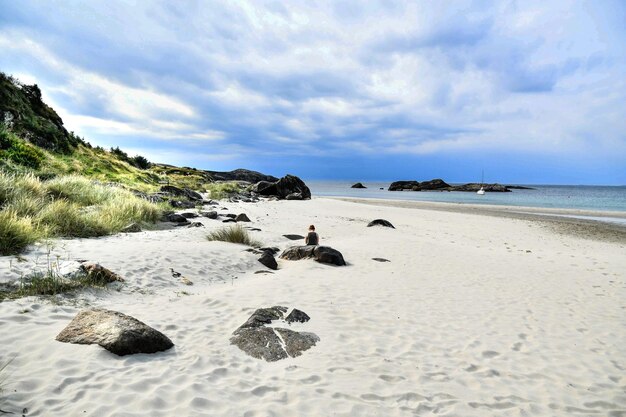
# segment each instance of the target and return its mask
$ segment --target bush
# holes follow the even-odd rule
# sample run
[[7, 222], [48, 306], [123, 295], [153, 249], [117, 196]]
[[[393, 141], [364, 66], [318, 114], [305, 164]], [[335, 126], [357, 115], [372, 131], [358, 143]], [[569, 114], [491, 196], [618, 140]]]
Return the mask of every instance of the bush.
[[137, 155], [130, 160], [131, 164], [136, 167], [144, 170], [150, 168], [151, 164], [146, 158], [140, 155]]
[[10, 255], [19, 253], [25, 249], [28, 245], [33, 243], [42, 238], [44, 234], [41, 229], [36, 226], [30, 217], [20, 217], [14, 210], [4, 209], [0, 211], [0, 255]]
[[233, 243], [242, 244], [254, 247], [261, 247], [262, 243], [254, 239], [249, 236], [248, 232], [239, 225], [223, 228], [212, 232], [207, 235], [207, 239], [210, 241], [221, 241]]

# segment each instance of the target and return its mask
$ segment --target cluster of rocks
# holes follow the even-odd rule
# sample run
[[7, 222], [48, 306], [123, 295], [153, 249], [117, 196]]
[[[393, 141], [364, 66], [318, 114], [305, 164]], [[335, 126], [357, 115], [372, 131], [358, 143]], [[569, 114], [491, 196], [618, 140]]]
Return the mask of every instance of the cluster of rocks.
[[165, 185], [161, 187], [159, 192], [149, 194], [138, 191], [134, 191], [135, 195], [154, 203], [168, 202], [173, 208], [193, 208], [197, 206], [213, 204], [215, 202], [204, 200], [201, 194], [188, 188], [181, 188], [169, 185]]
[[307, 200], [311, 198], [311, 194], [310, 190], [302, 180], [296, 176], [290, 175], [286, 175], [286, 176], [274, 182], [264, 181], [260, 181], [250, 187], [250, 192], [265, 197], [273, 197], [277, 199], [294, 200]]
[[191, 222], [190, 219], [199, 217], [203, 217], [215, 220], [220, 220], [225, 223], [248, 222], [252, 222], [245, 213], [235, 214], [232, 213], [220, 214], [216, 211], [212, 210], [213, 211], [199, 211], [198, 213], [192, 212], [175, 213], [169, 212], [164, 214], [163, 221], [174, 223], [178, 227], [182, 226], [193, 227], [203, 227], [204, 225], [200, 222]]
[[340, 266], [345, 266], [346, 263], [341, 253], [335, 249], [327, 246], [307, 245], [302, 246], [293, 246], [284, 250], [279, 257], [282, 259], [290, 260], [313, 259], [318, 262]]
[[258, 359], [263, 359], [269, 362], [277, 361], [289, 357], [298, 357], [305, 351], [316, 345], [320, 338], [313, 333], [296, 331], [282, 327], [269, 327], [275, 321], [280, 320], [288, 324], [296, 322], [304, 323], [309, 321], [310, 317], [302, 311], [294, 309], [287, 315], [288, 308], [281, 306], [257, 309], [248, 320], [233, 332], [230, 342], [249, 355]]
[[488, 192], [511, 192], [512, 189], [533, 189], [529, 187], [500, 185], [496, 183], [490, 184], [471, 183], [460, 185], [451, 185], [440, 179], [432, 179], [434, 180], [420, 182], [418, 181], [396, 181], [390, 184], [388, 191], [453, 191], [474, 192], [478, 191], [481, 187]]

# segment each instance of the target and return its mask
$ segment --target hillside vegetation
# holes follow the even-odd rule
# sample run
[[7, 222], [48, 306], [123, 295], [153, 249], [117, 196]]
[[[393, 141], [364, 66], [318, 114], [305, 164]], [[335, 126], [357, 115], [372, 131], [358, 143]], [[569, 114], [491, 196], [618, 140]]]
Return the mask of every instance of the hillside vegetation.
[[209, 174], [200, 170], [151, 163], [143, 156], [130, 156], [118, 148], [106, 149], [91, 146], [88, 142], [67, 130], [58, 114], [42, 101], [40, 88], [36, 85], [26, 85], [7, 75], [0, 72], [0, 255], [20, 253], [28, 245], [42, 239], [54, 237], [92, 237], [116, 233], [131, 223], [155, 223], [168, 208], [165, 203], [155, 204], [136, 196], [136, 191], [147, 193], [158, 191], [164, 184], [204, 191], [213, 188], [222, 190], [223, 185], [214, 185]]

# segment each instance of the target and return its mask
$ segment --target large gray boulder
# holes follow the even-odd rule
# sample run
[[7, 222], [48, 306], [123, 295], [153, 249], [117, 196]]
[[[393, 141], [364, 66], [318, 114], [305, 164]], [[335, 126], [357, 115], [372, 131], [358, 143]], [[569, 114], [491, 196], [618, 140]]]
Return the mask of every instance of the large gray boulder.
[[[288, 308], [280, 306], [269, 307], [256, 310], [245, 323], [233, 332], [230, 342], [252, 357], [270, 362], [276, 361], [290, 357], [296, 357], [312, 347], [320, 340], [318, 336], [312, 333], [295, 331], [280, 327], [272, 327], [273, 321], [283, 321]], [[287, 317], [290, 323], [294, 321], [304, 322], [308, 321], [309, 315], [295, 308]]]
[[121, 356], [138, 353], [153, 353], [166, 350], [174, 346], [171, 340], [163, 334], [142, 322], [132, 317], [119, 312], [95, 308], [81, 311], [57, 336], [56, 340], [61, 342], [79, 344], [97, 344], [113, 353]]
[[317, 261], [317, 262], [331, 264], [339, 266], [345, 266], [346, 264], [342, 254], [338, 251], [330, 247], [313, 245], [307, 245], [303, 246], [294, 246], [287, 249], [279, 256], [281, 259], [292, 260], [298, 260], [311, 258]]

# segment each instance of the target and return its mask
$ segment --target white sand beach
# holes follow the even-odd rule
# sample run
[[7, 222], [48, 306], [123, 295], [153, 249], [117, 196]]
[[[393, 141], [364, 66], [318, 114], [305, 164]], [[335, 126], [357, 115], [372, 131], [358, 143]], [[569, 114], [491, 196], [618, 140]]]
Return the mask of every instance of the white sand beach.
[[[349, 265], [337, 268], [310, 260], [292, 261], [278, 259], [279, 269], [272, 274], [254, 274], [265, 267], [243, 245], [206, 241], [206, 233], [226, 225], [217, 220], [198, 218], [206, 227], [151, 231], [92, 239], [53, 240], [49, 260], [63, 264], [80, 259], [98, 262], [122, 276], [127, 283], [104, 290], [90, 290], [56, 301], [33, 297], [0, 302], [0, 361], [9, 361], [0, 409], [29, 416], [483, 416], [626, 416], [626, 243], [563, 233], [538, 220], [411, 207], [385, 206], [315, 197], [312, 201], [278, 201], [257, 203], [222, 203], [232, 213], [246, 213], [260, 231], [250, 233], [266, 245], [284, 249], [296, 243], [281, 236], [290, 233], [305, 234], [308, 224], [315, 224], [322, 243], [340, 251]], [[91, 305], [127, 313], [166, 334], [176, 346], [162, 353], [117, 356], [96, 345], [77, 345], [57, 342], [54, 338], [80, 310]], [[306, 312], [312, 320], [291, 327], [318, 334], [320, 341], [300, 356], [269, 363], [249, 356], [228, 341], [232, 333], [258, 308], [278, 305], [294, 307]], [[14, 257], [0, 257], [0, 280], [13, 280], [48, 261], [46, 244], [26, 253], [21, 263]], [[390, 221], [396, 229], [365, 226], [376, 217]], [[172, 276], [171, 267], [195, 283], [188, 287]], [[387, 258], [390, 262], [374, 262], [373, 257]]]

